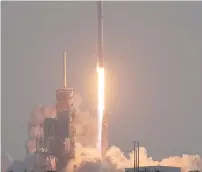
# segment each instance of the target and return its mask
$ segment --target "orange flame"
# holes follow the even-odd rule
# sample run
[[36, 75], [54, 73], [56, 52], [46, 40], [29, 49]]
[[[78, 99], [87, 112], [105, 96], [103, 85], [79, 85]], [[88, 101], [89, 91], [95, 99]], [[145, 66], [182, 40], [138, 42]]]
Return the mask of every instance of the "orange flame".
[[101, 143], [102, 135], [101, 137], [102, 129], [102, 122], [104, 110], [104, 87], [105, 89], [104, 84], [105, 86], [104, 79], [104, 68], [97, 67], [98, 79], [98, 136], [97, 147], [101, 154]]

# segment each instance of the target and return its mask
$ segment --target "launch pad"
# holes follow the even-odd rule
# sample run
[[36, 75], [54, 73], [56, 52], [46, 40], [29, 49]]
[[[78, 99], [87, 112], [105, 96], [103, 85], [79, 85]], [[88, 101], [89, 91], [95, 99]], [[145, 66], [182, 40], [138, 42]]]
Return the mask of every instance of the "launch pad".
[[[37, 171], [59, 171], [66, 167], [69, 161], [75, 157], [75, 133], [76, 133], [74, 124], [75, 116], [75, 109], [73, 103], [73, 96], [74, 96], [72, 88], [67, 88], [67, 81], [66, 70], [67, 72], [66, 63], [66, 53], [64, 53], [64, 88], [56, 90], [56, 117], [52, 118], [45, 118], [43, 125], [40, 126], [36, 143], [37, 165]], [[98, 105], [100, 102], [100, 106], [98, 112], [98, 131], [99, 139], [98, 147], [102, 150], [101, 157], [105, 156], [108, 146], [108, 113], [103, 114], [104, 112], [104, 69], [103, 46], [103, 4], [102, 0], [97, 2], [98, 8], [98, 55], [98, 61], [97, 68], [99, 68], [98, 75], [99, 84], [98, 93]]]
[[[38, 172], [56, 171], [59, 172], [67, 166], [70, 160], [73, 160], [75, 157], [75, 142], [76, 130], [74, 125], [75, 117], [75, 113], [76, 111], [74, 105], [73, 99], [74, 95], [73, 88], [67, 88], [66, 69], [66, 53], [64, 53], [64, 84], [63, 88], [56, 90], [56, 116], [54, 117], [45, 118], [43, 122], [40, 126], [37, 134], [36, 147], [36, 153], [37, 157], [35, 169]], [[104, 160], [108, 147], [108, 113], [104, 113], [102, 122], [101, 145], [101, 151], [102, 149], [101, 156]]]

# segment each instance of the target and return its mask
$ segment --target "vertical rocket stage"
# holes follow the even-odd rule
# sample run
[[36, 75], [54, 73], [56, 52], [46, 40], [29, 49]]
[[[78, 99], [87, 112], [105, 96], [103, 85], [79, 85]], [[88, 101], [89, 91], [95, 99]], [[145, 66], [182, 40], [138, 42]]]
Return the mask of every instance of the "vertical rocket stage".
[[97, 41], [98, 50], [98, 67], [102, 68], [103, 67], [104, 67], [103, 49], [103, 4], [102, 0], [101, 0], [97, 2], [98, 8], [98, 38], [97, 36], [98, 42]]
[[107, 148], [108, 143], [105, 141], [108, 141], [107, 136], [108, 138], [108, 130], [106, 126], [106, 125], [103, 124], [103, 118], [106, 118], [104, 114], [104, 100], [105, 94], [104, 96], [105, 90], [104, 92], [105, 86], [104, 67], [103, 45], [103, 1], [101, 0], [97, 2], [97, 16], [98, 30], [97, 35], [98, 33], [97, 40], [97, 63], [98, 90], [98, 138], [97, 147], [101, 154], [101, 158], [102, 157], [105, 155]]

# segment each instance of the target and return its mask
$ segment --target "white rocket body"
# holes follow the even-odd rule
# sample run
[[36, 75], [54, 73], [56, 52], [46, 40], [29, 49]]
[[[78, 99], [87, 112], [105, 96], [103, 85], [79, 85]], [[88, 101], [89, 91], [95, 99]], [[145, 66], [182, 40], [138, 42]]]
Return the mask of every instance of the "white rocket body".
[[102, 68], [103, 67], [104, 67], [103, 49], [103, 1], [101, 0], [97, 2], [98, 8], [98, 39], [97, 37], [98, 41], [97, 43], [98, 49], [97, 47], [98, 51], [97, 49], [98, 53], [98, 67]]

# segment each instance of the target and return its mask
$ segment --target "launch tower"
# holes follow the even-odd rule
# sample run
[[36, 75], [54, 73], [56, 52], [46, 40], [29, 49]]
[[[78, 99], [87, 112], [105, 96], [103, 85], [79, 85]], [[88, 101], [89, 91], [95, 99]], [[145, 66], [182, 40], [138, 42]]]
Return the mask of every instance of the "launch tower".
[[69, 160], [74, 158], [75, 152], [75, 143], [74, 139], [75, 135], [75, 128], [73, 124], [75, 115], [75, 109], [73, 105], [73, 88], [67, 88], [66, 67], [66, 53], [64, 53], [64, 87], [56, 90], [56, 117], [52, 118], [45, 118], [43, 124], [40, 128], [38, 132], [38, 137], [36, 145], [37, 161], [37, 171], [43, 172], [46, 171], [55, 171], [59, 172], [68, 165]]
[[73, 105], [73, 88], [67, 88], [66, 67], [66, 53], [64, 53], [64, 88], [56, 90], [56, 116], [58, 123], [57, 144], [56, 144], [59, 149], [60, 146], [61, 150], [62, 151], [59, 151], [57, 156], [58, 158], [56, 165], [56, 171], [58, 171], [63, 168], [67, 166], [69, 160], [73, 158], [74, 158], [75, 152], [75, 139], [74, 141], [75, 133], [75, 126], [74, 128], [73, 123], [75, 116], [75, 109]]

